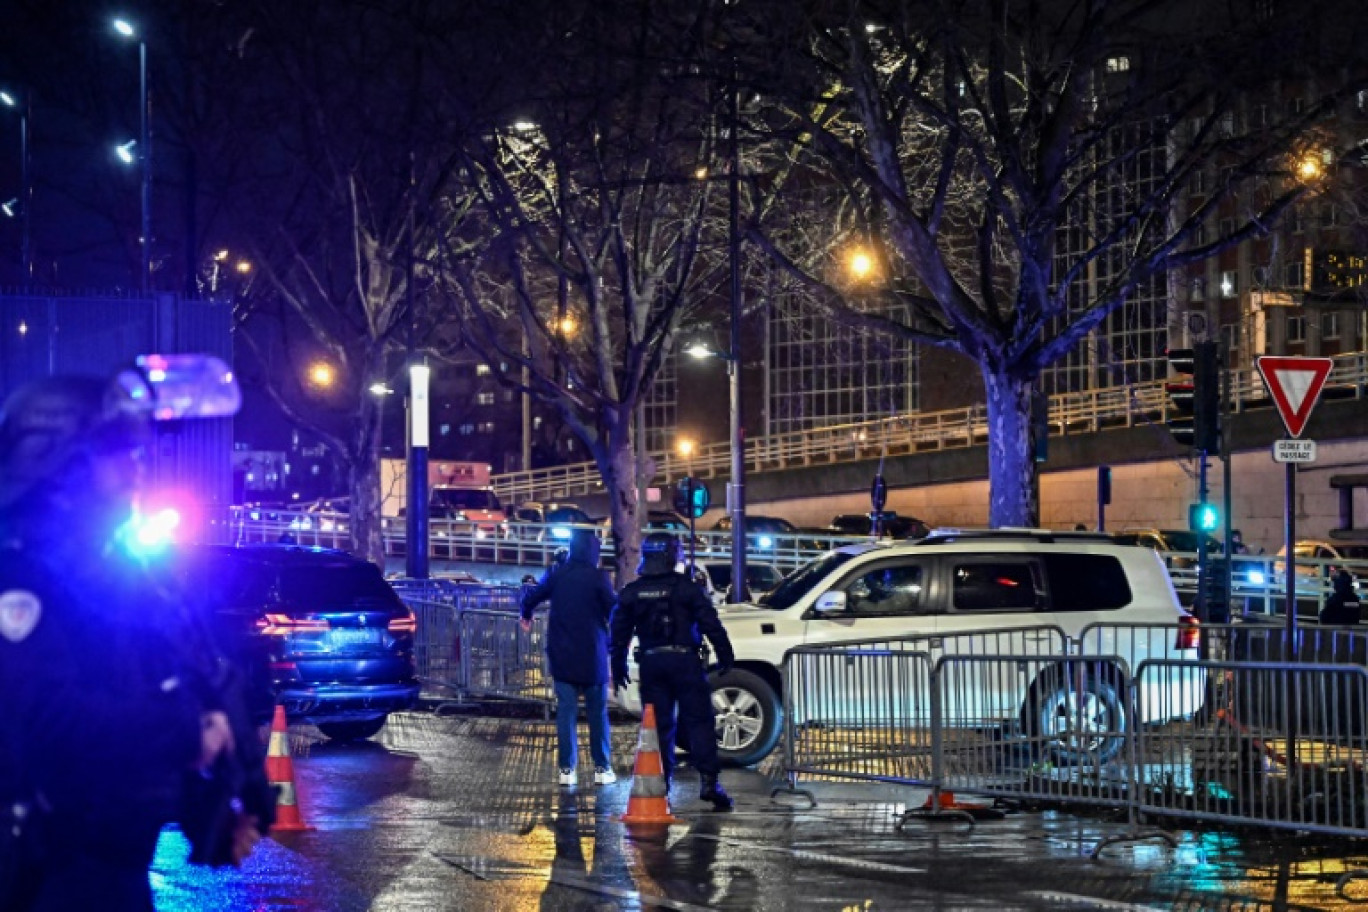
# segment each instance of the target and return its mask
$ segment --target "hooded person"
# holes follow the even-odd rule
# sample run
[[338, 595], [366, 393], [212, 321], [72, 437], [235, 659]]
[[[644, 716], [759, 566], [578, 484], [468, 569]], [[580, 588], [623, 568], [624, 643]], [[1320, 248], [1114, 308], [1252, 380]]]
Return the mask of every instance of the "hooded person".
[[[236, 749], [229, 711], [208, 687], [184, 617], [131, 549], [145, 449], [151, 440], [152, 389], [122, 374], [115, 384], [95, 378], [57, 376], [29, 383], [14, 393], [0, 410], [0, 689], [7, 705], [0, 719], [0, 806], [4, 813], [0, 857], [19, 866], [0, 873], [0, 907], [17, 910], [94, 908], [143, 912], [153, 909], [148, 873], [161, 828], [182, 814], [187, 781], [215, 766]], [[245, 856], [260, 835], [255, 821], [245, 816], [231, 824], [232, 861]]]
[[549, 568], [535, 586], [526, 591], [520, 604], [523, 629], [530, 629], [534, 610], [545, 601], [550, 603], [546, 632], [546, 649], [556, 697], [558, 784], [569, 787], [576, 784], [578, 752], [577, 721], [579, 702], [583, 699], [588, 719], [595, 785], [606, 785], [617, 781], [612, 766], [607, 710], [608, 660], [608, 629], [616, 598], [606, 573], [599, 567], [600, 547], [598, 536], [588, 529], [574, 529], [565, 559]]
[[1354, 576], [1341, 567], [1332, 577], [1332, 593], [1327, 600], [1319, 615], [1319, 622], [1324, 625], [1358, 625], [1361, 621], [1361, 606], [1355, 587]]
[[676, 721], [686, 730], [693, 763], [700, 775], [700, 798], [711, 802], [716, 810], [729, 810], [734, 804], [718, 780], [720, 767], [716, 744], [715, 722], [705, 660], [702, 655], [704, 636], [718, 657], [718, 671], [724, 675], [730, 669], [735, 655], [712, 601], [696, 583], [676, 569], [679, 551], [678, 540], [670, 533], [654, 532], [643, 541], [639, 578], [622, 589], [613, 621], [611, 653], [614, 687], [628, 686], [627, 654], [634, 637], [637, 641], [641, 700], [653, 706], [667, 788], [673, 776]]

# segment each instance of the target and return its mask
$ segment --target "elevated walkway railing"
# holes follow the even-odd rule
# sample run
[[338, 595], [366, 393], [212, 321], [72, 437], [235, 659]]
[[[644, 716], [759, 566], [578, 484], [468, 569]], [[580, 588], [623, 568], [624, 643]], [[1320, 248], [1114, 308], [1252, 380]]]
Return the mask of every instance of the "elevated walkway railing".
[[[895, 455], [967, 447], [987, 441], [986, 407], [978, 404], [949, 410], [925, 412], [755, 438], [746, 441], [745, 458], [748, 473], [874, 459], [885, 453]], [[1052, 396], [1049, 414], [1051, 435], [1087, 434], [1104, 429], [1165, 422], [1172, 407], [1161, 380], [1129, 385]], [[493, 476], [492, 484], [499, 496], [509, 502], [551, 499], [602, 492], [602, 477], [593, 461]], [[656, 480], [670, 480], [690, 474], [704, 478], [730, 474], [730, 445], [724, 441], [703, 445], [688, 458], [667, 450], [651, 452]], [[1363, 398], [1368, 387], [1368, 353], [1360, 352], [1337, 356], [1323, 396]], [[1269, 398], [1256, 369], [1231, 370], [1231, 409], [1236, 412], [1269, 405]]]

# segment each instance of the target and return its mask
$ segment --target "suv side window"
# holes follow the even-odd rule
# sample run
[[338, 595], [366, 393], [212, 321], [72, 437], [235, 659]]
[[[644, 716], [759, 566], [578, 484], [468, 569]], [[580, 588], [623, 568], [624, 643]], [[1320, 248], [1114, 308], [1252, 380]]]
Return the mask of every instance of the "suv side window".
[[1051, 611], [1078, 611], [1119, 609], [1131, 603], [1132, 595], [1124, 568], [1116, 557], [1109, 555], [1048, 552], [1042, 555], [1048, 578]]
[[927, 606], [927, 572], [925, 562], [883, 563], [850, 580], [844, 587], [847, 594], [847, 611], [857, 616], [884, 616], [917, 615], [929, 613]]
[[952, 607], [959, 611], [1033, 611], [1041, 606], [1039, 572], [1039, 565], [1030, 559], [1014, 560], [1008, 558], [992, 560], [966, 560], [951, 563]]

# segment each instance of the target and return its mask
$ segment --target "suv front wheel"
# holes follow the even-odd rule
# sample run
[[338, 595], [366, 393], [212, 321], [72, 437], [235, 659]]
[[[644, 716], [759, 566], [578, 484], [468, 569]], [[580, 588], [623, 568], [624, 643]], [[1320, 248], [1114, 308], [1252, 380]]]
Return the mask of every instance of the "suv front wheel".
[[740, 669], [731, 669], [725, 675], [710, 675], [719, 757], [724, 763], [748, 765], [758, 762], [772, 751], [780, 735], [782, 707], [776, 691], [759, 675]]
[[333, 741], [349, 742], [368, 739], [378, 733], [387, 721], [387, 715], [374, 719], [355, 721], [321, 722], [317, 726], [321, 733]]

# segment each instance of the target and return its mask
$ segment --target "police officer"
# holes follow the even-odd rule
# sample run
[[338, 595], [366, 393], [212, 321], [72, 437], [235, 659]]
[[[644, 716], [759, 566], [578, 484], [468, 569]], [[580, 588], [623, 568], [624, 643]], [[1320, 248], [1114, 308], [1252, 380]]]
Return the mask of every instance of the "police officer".
[[612, 623], [611, 661], [615, 688], [628, 685], [627, 653], [634, 635], [638, 642], [637, 660], [640, 671], [640, 692], [643, 702], [654, 706], [666, 784], [672, 779], [677, 708], [688, 738], [689, 749], [701, 779], [701, 799], [711, 802], [716, 810], [729, 810], [734, 804], [718, 781], [719, 770], [714, 717], [701, 637], [705, 635], [717, 655], [719, 670], [725, 674], [733, 663], [733, 649], [709, 597], [684, 574], [676, 572], [678, 541], [670, 533], [649, 533], [643, 544], [639, 578], [622, 589]]
[[[215, 700], [183, 645], [188, 631], [124, 545], [141, 475], [141, 454], [151, 435], [148, 414], [123, 387], [85, 378], [58, 377], [32, 383], [15, 393], [0, 411], [0, 689], [6, 704], [0, 718], [0, 798], [9, 850], [25, 860], [0, 887], [0, 907], [41, 912], [84, 908], [136, 912], [152, 910], [148, 871], [162, 826], [179, 816], [188, 779], [221, 763], [236, 750], [229, 707]], [[244, 858], [260, 836], [260, 821], [243, 813], [228, 822], [231, 860]]]

